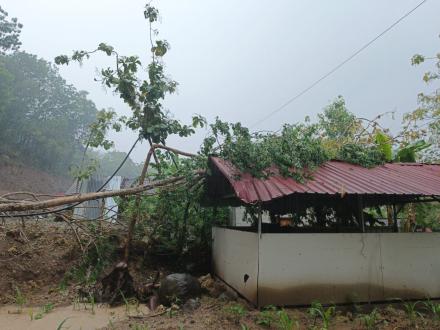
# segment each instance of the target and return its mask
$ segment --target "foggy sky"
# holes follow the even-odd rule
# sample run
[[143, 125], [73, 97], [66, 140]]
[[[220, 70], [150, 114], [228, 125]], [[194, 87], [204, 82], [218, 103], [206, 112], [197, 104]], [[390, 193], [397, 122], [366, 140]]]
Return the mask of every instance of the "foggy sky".
[[[201, 114], [211, 121], [217, 116], [224, 120], [242, 123], [249, 126], [275, 109], [357, 50], [417, 4], [421, 0], [332, 0], [277, 0], [273, 1], [229, 0], [162, 0], [153, 2], [159, 9], [161, 14], [160, 37], [169, 41], [172, 50], [164, 57], [168, 74], [179, 83], [179, 92], [165, 100], [166, 107], [178, 118], [188, 123], [193, 113]], [[423, 84], [422, 75], [434, 66], [411, 67], [410, 58], [416, 53], [433, 55], [440, 51], [440, 19], [440, 0], [430, 0], [347, 65], [277, 114], [254, 128], [258, 130], [276, 130], [284, 123], [302, 121], [307, 114], [312, 118], [339, 94], [345, 97], [349, 110], [359, 116], [371, 118], [380, 113], [394, 110], [399, 114], [394, 121], [387, 119], [386, 124], [395, 129], [399, 127], [401, 114], [416, 109], [418, 92], [434, 89]], [[25, 25], [22, 34], [23, 49], [51, 61], [57, 55], [68, 54], [77, 49], [93, 50], [101, 41], [110, 44], [122, 55], [139, 55], [145, 65], [149, 61], [147, 27], [143, 14], [144, 0], [75, 0], [3, 0], [1, 6]], [[75, 64], [60, 69], [62, 76], [79, 89], [87, 90], [98, 108], [114, 107], [119, 114], [129, 114], [129, 109], [118, 98], [95, 82], [96, 69], [112, 64], [105, 56], [97, 56], [88, 61], [81, 67]], [[168, 145], [195, 152], [206, 132], [202, 132], [184, 141], [177, 137], [170, 138]], [[127, 151], [136, 137], [132, 132], [125, 132], [113, 136], [118, 150]], [[146, 145], [136, 147], [133, 157], [138, 162], [142, 161], [146, 153]]]

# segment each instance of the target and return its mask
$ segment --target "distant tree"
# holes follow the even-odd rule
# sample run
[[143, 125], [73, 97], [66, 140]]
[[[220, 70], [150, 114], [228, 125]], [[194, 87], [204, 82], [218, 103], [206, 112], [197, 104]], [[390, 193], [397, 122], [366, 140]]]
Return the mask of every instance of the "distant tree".
[[[116, 168], [120, 165], [127, 154], [124, 152], [115, 151], [111, 151], [100, 155], [97, 157], [99, 165], [99, 172], [105, 176], [111, 175]], [[142, 165], [136, 163], [130, 158], [128, 158], [120, 170], [119, 169], [118, 175], [129, 178], [133, 179], [138, 177], [142, 170]]]
[[21, 44], [19, 38], [22, 28], [22, 24], [18, 22], [17, 18], [8, 19], [8, 13], [4, 9], [0, 7], [0, 54], [3, 54], [8, 51], [16, 51], [20, 48]]
[[358, 121], [356, 117], [353, 113], [349, 112], [346, 106], [344, 98], [342, 96], [338, 96], [334, 101], [324, 108], [323, 114], [318, 114], [319, 123], [326, 137], [330, 139], [339, 141], [349, 139], [353, 139], [355, 134], [357, 130], [360, 126]]
[[420, 149], [421, 141], [425, 142], [423, 156], [424, 160], [433, 161], [440, 161], [440, 90], [439, 86], [440, 78], [440, 52], [432, 57], [428, 57], [418, 54], [413, 56], [411, 60], [412, 65], [421, 65], [428, 61], [435, 61], [435, 67], [433, 71], [429, 71], [424, 74], [423, 79], [428, 85], [435, 86], [431, 93], [419, 93], [418, 98], [419, 107], [415, 110], [409, 113], [404, 116], [403, 140], [402, 147], [404, 148], [409, 147], [414, 149], [413, 145]]
[[60, 76], [57, 69], [43, 59], [39, 59], [34, 55], [22, 52], [16, 52], [8, 55], [0, 55], [0, 95], [7, 95], [4, 99], [0, 99], [0, 138], [1, 142], [0, 150], [34, 166], [47, 170], [65, 174], [70, 166], [79, 160], [90, 131], [90, 126], [95, 120], [97, 116], [97, 109], [93, 102], [87, 99], [87, 92], [77, 90]]
[[367, 166], [372, 166], [383, 161], [392, 161], [392, 140], [385, 129], [381, 128], [378, 121], [382, 116], [382, 114], [371, 120], [357, 117], [347, 109], [345, 101], [342, 96], [338, 96], [333, 102], [326, 106], [321, 114], [318, 114], [318, 124], [322, 139], [330, 158], [337, 158], [349, 161], [362, 163]]

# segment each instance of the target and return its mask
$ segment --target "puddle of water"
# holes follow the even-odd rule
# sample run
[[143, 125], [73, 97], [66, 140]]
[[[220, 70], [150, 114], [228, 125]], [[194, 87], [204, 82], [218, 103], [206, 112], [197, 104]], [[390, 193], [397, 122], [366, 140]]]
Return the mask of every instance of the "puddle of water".
[[60, 307], [56, 307], [48, 313], [43, 315], [41, 319], [37, 319], [31, 320], [32, 313], [34, 318], [42, 310], [38, 307], [24, 307], [20, 314], [16, 314], [17, 306], [5, 306], [0, 308], [0, 329], [5, 330], [56, 330], [61, 323], [66, 320], [61, 329], [78, 330], [93, 330], [108, 326], [118, 321], [126, 320], [128, 317], [124, 306], [112, 308], [101, 306], [96, 306], [93, 314], [90, 308], [86, 309], [76, 310], [72, 306]]

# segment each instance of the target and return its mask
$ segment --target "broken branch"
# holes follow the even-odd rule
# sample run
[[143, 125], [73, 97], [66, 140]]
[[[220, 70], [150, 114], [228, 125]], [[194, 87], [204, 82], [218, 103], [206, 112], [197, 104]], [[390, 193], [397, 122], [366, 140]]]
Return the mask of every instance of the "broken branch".
[[[12, 212], [21, 211], [40, 210], [63, 205], [85, 202], [85, 201], [116, 196], [123, 196], [137, 194], [155, 188], [177, 183], [185, 180], [186, 177], [180, 176], [178, 177], [174, 177], [149, 183], [145, 185], [141, 185], [134, 187], [122, 189], [115, 191], [108, 191], [89, 193], [57, 198], [42, 201], [32, 202], [10, 203], [0, 204], [0, 212]], [[204, 173], [204, 171], [194, 171], [194, 175], [200, 175]]]

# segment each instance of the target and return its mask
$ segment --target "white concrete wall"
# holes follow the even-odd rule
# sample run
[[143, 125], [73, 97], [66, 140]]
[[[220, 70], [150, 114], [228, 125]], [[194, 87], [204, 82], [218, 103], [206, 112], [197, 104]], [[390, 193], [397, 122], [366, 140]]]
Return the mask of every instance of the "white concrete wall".
[[[409, 299], [430, 298], [440, 298], [440, 233], [397, 233], [297, 234], [263, 234], [258, 243], [258, 235], [229, 229], [222, 229], [221, 238], [214, 242], [214, 261], [218, 275], [246, 297], [241, 290], [240, 281], [247, 266], [258, 269], [258, 305], [305, 305], [317, 300], [323, 303], [342, 303], [380, 301], [396, 298]], [[259, 261], [255, 249], [259, 248]], [[215, 235], [219, 237], [218, 228]], [[254, 303], [254, 298], [248, 299]]]
[[263, 306], [270, 304], [280, 305], [309, 304], [313, 301], [342, 303], [353, 301], [360, 301], [383, 300], [382, 282], [380, 268], [380, 247], [378, 235], [344, 234], [263, 234], [260, 243], [259, 305]]
[[423, 298], [427, 296], [440, 298], [440, 233], [390, 233], [381, 235], [382, 260], [384, 291], [386, 298], [391, 298], [399, 294], [402, 290], [407, 291], [410, 296], [416, 298]]
[[[213, 256], [213, 269], [215, 274], [252, 303], [257, 304], [257, 288], [258, 258], [258, 235], [254, 233], [240, 231], [223, 228], [214, 227], [212, 232], [213, 240], [212, 246]], [[246, 273], [249, 277], [246, 282], [244, 280]]]

